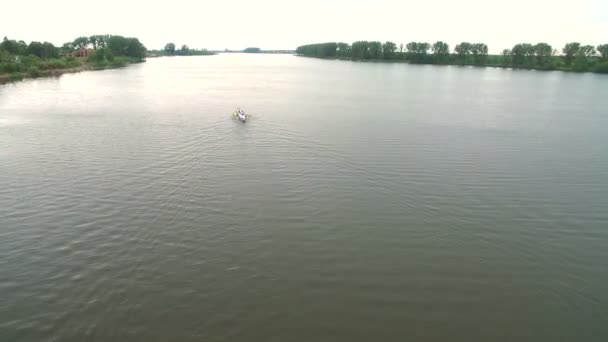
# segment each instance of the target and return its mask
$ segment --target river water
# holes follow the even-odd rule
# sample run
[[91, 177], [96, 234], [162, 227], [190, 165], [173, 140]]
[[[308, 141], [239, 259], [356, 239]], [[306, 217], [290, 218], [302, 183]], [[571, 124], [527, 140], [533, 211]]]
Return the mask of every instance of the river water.
[[[221, 54], [216, 56], [161, 58], [120, 69], [79, 73], [0, 86], [0, 341], [349, 341], [608, 341], [608, 76], [485, 68], [329, 61], [284, 55]], [[239, 105], [252, 115], [244, 125], [229, 114]]]

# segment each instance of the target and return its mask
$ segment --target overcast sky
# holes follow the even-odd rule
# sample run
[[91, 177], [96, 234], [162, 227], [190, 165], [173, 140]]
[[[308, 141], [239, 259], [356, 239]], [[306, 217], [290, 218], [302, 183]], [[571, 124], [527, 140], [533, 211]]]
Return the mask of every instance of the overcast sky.
[[22, 1], [0, 0], [0, 35], [28, 42], [32, 40], [49, 41], [57, 45], [70, 41], [77, 36], [109, 33], [137, 37], [150, 49], [161, 48], [166, 43], [187, 44], [191, 47], [214, 49], [239, 49], [249, 46], [256, 46], [265, 49], [293, 49], [302, 44], [328, 41], [389, 40], [398, 44], [413, 41], [447, 41], [451, 47], [462, 41], [487, 43], [491, 52], [497, 53], [519, 42], [547, 42], [560, 50], [566, 41], [575, 41], [595, 45], [608, 42], [608, 0], [511, 0], [499, 1], [477, 0], [296, 0], [170, 0], [106, 0], [93, 2], [80, 0], [40, 0]]

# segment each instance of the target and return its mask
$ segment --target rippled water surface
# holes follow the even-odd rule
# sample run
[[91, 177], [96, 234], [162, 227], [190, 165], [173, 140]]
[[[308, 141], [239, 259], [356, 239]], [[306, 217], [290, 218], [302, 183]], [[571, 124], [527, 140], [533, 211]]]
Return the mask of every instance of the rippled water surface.
[[[219, 56], [162, 58], [122, 69], [72, 74], [53, 79], [38, 79], [0, 86], [0, 341], [14, 341], [571, 341], [607, 341], [608, 333], [608, 76], [479, 68], [327, 61], [290, 56], [225, 54]], [[246, 125], [232, 119], [229, 114], [238, 105], [253, 115]]]

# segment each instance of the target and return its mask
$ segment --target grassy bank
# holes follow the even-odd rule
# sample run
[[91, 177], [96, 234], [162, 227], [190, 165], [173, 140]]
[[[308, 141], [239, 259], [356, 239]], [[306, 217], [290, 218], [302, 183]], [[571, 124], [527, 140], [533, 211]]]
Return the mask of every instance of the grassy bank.
[[100, 70], [123, 67], [129, 64], [142, 62], [144, 61], [126, 57], [118, 58], [112, 61], [92, 62], [85, 59], [77, 59], [73, 60], [67, 59], [58, 59], [54, 60], [49, 63], [45, 62], [38, 64], [11, 66], [10, 73], [6, 72], [0, 72], [0, 84], [29, 78], [48, 77], [52, 77], [59, 76], [66, 73], [73, 73], [90, 70]]
[[17, 80], [27, 77], [38, 77], [52, 74], [55, 72], [62, 70], [76, 69], [82, 67], [82, 62], [74, 58], [56, 58], [42, 59], [36, 56], [16, 56], [4, 54], [5, 55], [0, 55], [0, 81]]

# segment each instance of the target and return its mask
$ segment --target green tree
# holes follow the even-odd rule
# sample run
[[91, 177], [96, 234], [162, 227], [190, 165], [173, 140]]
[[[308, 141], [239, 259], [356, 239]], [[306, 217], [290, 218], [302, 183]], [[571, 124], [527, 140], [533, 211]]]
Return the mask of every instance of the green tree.
[[589, 45], [584, 45], [579, 48], [577, 55], [585, 57], [591, 57], [595, 55], [595, 49], [593, 46]]
[[[296, 53], [302, 55], [306, 56], [326, 58], [329, 57], [335, 57], [338, 53], [338, 48], [339, 44], [335, 42], [327, 42], [329, 43], [312, 44], [300, 46], [296, 49]], [[260, 48], [249, 48], [244, 50], [244, 52], [250, 52], [254, 53], [256, 52], [260, 52]], [[346, 44], [342, 46], [343, 48], [349, 46]], [[346, 53], [346, 51], [343, 52]], [[340, 43], [341, 44], [345, 43]]]
[[405, 45], [405, 46], [407, 53], [411, 54], [415, 54], [417, 50], [417, 42], [410, 42]]
[[488, 48], [486, 44], [480, 43], [473, 43], [475, 44], [471, 44], [470, 50], [473, 56], [474, 62], [474, 64], [478, 65], [482, 65], [486, 63], [485, 62], [487, 58], [488, 52]]
[[507, 66], [511, 64], [511, 50], [509, 49], [504, 49], [502, 52], [502, 64], [505, 66]]
[[6, 37], [5, 36], [3, 40], [0, 44], [0, 49], [4, 50], [10, 54], [17, 55], [24, 55], [27, 53], [28, 45], [23, 41], [10, 40]]
[[261, 51], [261, 49], [257, 47], [248, 47], [244, 49], [243, 52], [248, 53], [260, 53]]
[[322, 57], [335, 57], [337, 54], [337, 47], [338, 47], [337, 43], [333, 42], [329, 42], [329, 43], [322, 44], [321, 53], [322, 53]]
[[111, 36], [110, 36], [107, 43], [107, 47], [114, 56], [127, 56], [127, 51], [129, 47], [129, 42], [125, 37], [117, 35], [113, 35]]
[[595, 72], [599, 73], [603, 73], [608, 74], [608, 61], [606, 61], [596, 64], [593, 70]]
[[588, 45], [583, 45], [585, 46], [580, 46], [577, 52], [572, 66], [573, 70], [578, 71], [585, 71], [589, 69], [589, 58], [595, 56], [595, 47]]
[[84, 36], [76, 38], [73, 42], [73, 45], [78, 49], [80, 49], [87, 48], [90, 43], [89, 38]]
[[368, 59], [369, 57], [369, 42], [365, 41], [357, 41], [352, 44], [351, 48], [352, 52], [352, 57], [355, 59]]
[[462, 64], [467, 64], [468, 59], [468, 55], [472, 54], [471, 53], [471, 50], [472, 44], [468, 42], [463, 42], [455, 46], [454, 50]]
[[535, 49], [533, 45], [528, 43], [522, 43], [514, 46], [511, 51], [512, 57], [512, 62], [513, 66], [520, 67], [534, 67], [534, 61]]
[[57, 48], [51, 43], [47, 42], [42, 43], [33, 41], [28, 45], [27, 52], [28, 54], [36, 56], [43, 59], [53, 58], [57, 58], [59, 53]]
[[525, 62], [525, 56], [526, 52], [525, 49], [524, 44], [516, 44], [511, 50], [512, 62], [513, 66], [520, 67], [524, 66]]
[[109, 49], [110, 48], [99, 47], [89, 58], [89, 60], [98, 64], [102, 64], [108, 62], [114, 61], [114, 57], [112, 53]]
[[373, 42], [369, 42], [369, 54], [371, 59], [380, 59], [382, 56], [382, 46], [381, 42], [377, 41], [371, 41]]
[[431, 48], [431, 44], [424, 42], [419, 42], [417, 45], [417, 52], [420, 63], [424, 63], [428, 62], [427, 57], [428, 53]]
[[597, 51], [601, 56], [602, 59], [608, 59], [608, 44], [597, 45]]
[[67, 42], [63, 44], [61, 48], [62, 52], [70, 52], [74, 50], [74, 46], [72, 42]]
[[436, 41], [432, 46], [432, 50], [435, 56], [435, 62], [438, 63], [444, 64], [445, 63], [449, 63], [449, 61], [450, 49], [448, 44], [442, 41]]
[[536, 57], [536, 65], [542, 68], [546, 68], [550, 67], [552, 54], [553, 54], [553, 50], [552, 46], [546, 43], [537, 43], [533, 48], [534, 53]]
[[93, 49], [96, 50], [97, 50], [97, 36], [94, 35], [89, 37], [89, 42], [93, 45]]
[[577, 54], [579, 49], [580, 49], [580, 43], [576, 42], [571, 42], [573, 43], [567, 43], [562, 50], [562, 51], [564, 55], [565, 64], [569, 67]]
[[165, 53], [170, 56], [175, 55], [176, 48], [174, 43], [167, 43], [164, 48]]
[[59, 56], [59, 49], [49, 42], [44, 42], [43, 45], [43, 58], [58, 58]]
[[34, 55], [40, 57], [42, 56], [43, 52], [43, 45], [41, 42], [33, 41], [28, 45], [27, 52], [27, 54], [30, 55]]
[[395, 54], [396, 48], [396, 44], [392, 42], [388, 41], [383, 44], [382, 45], [382, 52], [383, 58], [387, 60], [392, 59], [393, 59]]
[[188, 46], [185, 44], [183, 44], [179, 52], [180, 55], [188, 55], [190, 50]]
[[[0, 47], [0, 64], [5, 63], [13, 62], [14, 58], [13, 56], [12, 56], [5, 50]], [[3, 72], [2, 67], [0, 67], [0, 72]]]
[[107, 48], [113, 56], [125, 56], [134, 58], [140, 60], [144, 60], [146, 56], [146, 52], [147, 50], [143, 44], [136, 38], [128, 38], [121, 36], [115, 35], [111, 35], [107, 40]]
[[434, 54], [439, 56], [448, 55], [450, 50], [449, 49], [449, 45], [446, 43], [442, 41], [436, 41], [432, 46], [432, 50]]
[[28, 46], [23, 40], [19, 40], [17, 43], [17, 51], [19, 55], [23, 55], [27, 53], [27, 46]]
[[107, 35], [97, 35], [96, 40], [97, 38], [97, 43], [99, 47], [103, 48], [107, 47], [108, 39], [109, 41], [110, 35], [105, 34]]
[[127, 41], [126, 56], [134, 58], [141, 60], [144, 60], [146, 56], [146, 52], [147, 50], [145, 46], [136, 38], [126, 38]]
[[411, 62], [418, 63], [422, 63], [427, 61], [427, 54], [431, 47], [430, 43], [418, 42], [411, 42], [406, 44], [406, 48], [408, 56]]
[[89, 41], [95, 50], [99, 47], [99, 48], [103, 48], [107, 46], [107, 41], [109, 37], [108, 35], [93, 35], [89, 37]]
[[534, 62], [535, 50], [533, 45], [528, 43], [526, 43], [521, 45], [525, 46], [524, 47], [524, 51], [526, 59], [526, 63], [528, 67], [532, 67], [534, 66]]
[[342, 58], [351, 57], [351, 50], [349, 44], [341, 42], [339, 43], [337, 43], [337, 56]]
[[430, 49], [431, 47], [432, 46], [428, 43], [424, 42], [420, 42], [416, 44], [416, 53], [417, 53], [421, 55], [426, 55]]

